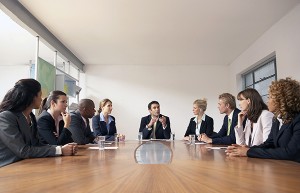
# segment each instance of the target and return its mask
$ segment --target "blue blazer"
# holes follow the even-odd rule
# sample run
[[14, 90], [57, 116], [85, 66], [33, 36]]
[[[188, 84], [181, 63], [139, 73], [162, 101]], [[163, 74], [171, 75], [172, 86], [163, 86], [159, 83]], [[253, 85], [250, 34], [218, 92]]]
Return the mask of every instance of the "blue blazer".
[[[200, 134], [204, 133], [208, 136], [211, 136], [213, 134], [214, 124], [213, 118], [207, 115], [205, 115], [205, 121], [202, 121], [201, 123], [200, 130]], [[196, 127], [196, 122], [194, 121], [195, 117], [194, 117], [190, 119], [190, 122], [187, 129], [185, 134], [184, 137], [189, 136], [191, 134], [192, 134], [196, 135], [195, 131]]]
[[109, 133], [107, 129], [106, 122], [104, 121], [100, 121], [100, 114], [98, 115], [93, 116], [92, 121], [92, 126], [95, 138], [97, 136], [106, 136], [106, 140], [114, 140], [114, 134], [118, 132], [117, 131], [115, 123], [115, 118], [113, 116], [109, 116], [114, 120], [109, 123], [110, 128]]
[[[160, 121], [157, 121], [156, 129], [155, 133], [156, 139], [170, 139], [171, 128], [170, 127], [170, 122], [169, 117], [160, 114], [159, 117], [160, 117], [164, 116], [166, 118], [166, 122], [167, 126], [164, 130], [163, 127]], [[140, 125], [139, 132], [143, 132], [143, 139], [150, 139], [153, 129], [153, 125], [151, 130], [148, 130], [148, 128], [146, 128], [146, 125], [150, 122], [151, 118], [151, 115], [147, 115], [149, 116], [142, 117]]]
[[43, 143], [53, 145], [65, 145], [65, 144], [73, 142], [72, 135], [72, 133], [66, 128], [64, 128], [64, 122], [62, 119], [59, 123], [59, 135], [60, 136], [56, 137], [53, 132], [56, 132], [55, 120], [53, 118], [45, 109], [38, 117], [37, 120], [38, 133], [40, 138]]
[[251, 157], [269, 159], [273, 159], [290, 160], [300, 162], [300, 113], [289, 123], [283, 124], [279, 130], [280, 122], [275, 118], [270, 133], [267, 140], [262, 144], [258, 146], [254, 146], [249, 149], [246, 156]]
[[240, 111], [240, 110], [236, 108], [233, 113], [231, 127], [228, 129], [230, 129], [230, 133], [227, 137], [228, 125], [228, 118], [227, 114], [224, 118], [222, 127], [218, 133], [217, 134], [215, 133], [211, 136], [212, 138], [212, 144], [217, 144], [228, 145], [235, 144], [236, 142], [234, 127], [237, 125], [238, 121], [238, 115]]

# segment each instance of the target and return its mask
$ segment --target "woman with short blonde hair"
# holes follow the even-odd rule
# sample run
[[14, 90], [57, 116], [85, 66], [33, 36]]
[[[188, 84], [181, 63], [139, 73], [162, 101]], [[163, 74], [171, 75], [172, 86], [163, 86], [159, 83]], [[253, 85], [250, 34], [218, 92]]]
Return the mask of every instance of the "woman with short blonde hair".
[[212, 135], [214, 127], [214, 123], [213, 119], [209, 116], [205, 114], [205, 112], [207, 108], [207, 102], [206, 98], [202, 98], [204, 99], [198, 99], [194, 101], [193, 106], [193, 111], [194, 117], [191, 118], [185, 134], [184, 137], [185, 141], [189, 139], [189, 135], [193, 134], [197, 136], [198, 136], [203, 133], [204, 133], [209, 136]]

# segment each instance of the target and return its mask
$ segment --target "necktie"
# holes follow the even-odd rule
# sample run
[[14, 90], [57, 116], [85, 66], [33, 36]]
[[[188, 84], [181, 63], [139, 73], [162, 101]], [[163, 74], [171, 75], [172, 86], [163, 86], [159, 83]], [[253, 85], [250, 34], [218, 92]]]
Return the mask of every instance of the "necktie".
[[156, 129], [157, 121], [156, 121], [153, 126], [153, 139], [156, 139], [156, 134], [155, 136]]
[[230, 131], [231, 123], [231, 119], [228, 118], [228, 125], [227, 136], [230, 135]]

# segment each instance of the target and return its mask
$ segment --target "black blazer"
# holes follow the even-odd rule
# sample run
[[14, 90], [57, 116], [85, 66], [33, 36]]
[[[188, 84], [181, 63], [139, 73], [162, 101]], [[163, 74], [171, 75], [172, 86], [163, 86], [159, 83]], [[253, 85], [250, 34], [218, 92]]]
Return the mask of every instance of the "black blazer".
[[72, 133], [66, 128], [64, 128], [64, 122], [62, 119], [59, 123], [59, 135], [60, 136], [56, 137], [53, 132], [57, 132], [56, 130], [55, 121], [51, 115], [45, 110], [38, 116], [37, 121], [37, 125], [39, 137], [42, 142], [43, 143], [53, 145], [65, 145], [65, 144], [73, 142], [72, 135]]
[[[160, 114], [159, 117], [160, 117], [164, 116], [166, 119], [166, 123], [167, 125], [165, 129], [163, 129], [163, 127], [160, 121], [157, 121], [156, 127], [156, 131], [155, 133], [156, 139], [170, 139], [171, 128], [170, 127], [170, 122], [169, 117], [165, 116]], [[151, 118], [151, 115], [147, 115], [149, 116], [142, 117], [140, 125], [139, 132], [143, 132], [143, 139], [150, 139], [153, 129], [153, 125], [151, 130], [148, 130], [148, 128], [146, 128], [146, 125], [150, 122]]]
[[230, 129], [230, 133], [227, 137], [228, 125], [228, 118], [227, 114], [224, 118], [222, 127], [218, 133], [214, 133], [211, 137], [212, 137], [212, 144], [217, 144], [228, 145], [235, 144], [236, 142], [234, 127], [237, 125], [238, 121], [238, 115], [240, 111], [240, 110], [236, 108], [233, 113], [231, 126]]
[[109, 133], [107, 129], [106, 122], [104, 121], [100, 121], [100, 113], [99, 115], [95, 115], [92, 119], [92, 126], [95, 138], [97, 136], [106, 136], [106, 140], [114, 140], [114, 134], [118, 132], [117, 131], [115, 123], [115, 118], [113, 116], [109, 115], [113, 120], [114, 121], [111, 121], [109, 125], [110, 127]]
[[[200, 134], [204, 133], [208, 136], [211, 136], [213, 132], [214, 127], [214, 123], [213, 118], [207, 115], [205, 115], [205, 121], [202, 121], [201, 123], [200, 130]], [[189, 124], [185, 134], [184, 137], [189, 136], [191, 134], [192, 134], [196, 135], [195, 131], [196, 127], [196, 122], [194, 121], [195, 117], [194, 117], [190, 119], [190, 123]]]
[[294, 120], [287, 124], [283, 124], [279, 130], [280, 122], [275, 118], [270, 133], [267, 140], [262, 144], [258, 146], [254, 146], [249, 149], [247, 153], [247, 157], [252, 157], [270, 159], [292, 160], [293, 161], [300, 162], [300, 113], [294, 119]]
[[86, 125], [84, 120], [79, 111], [79, 110], [74, 111], [76, 112], [71, 112], [70, 115], [71, 117], [71, 121], [69, 129], [72, 134], [72, 138], [76, 143], [81, 145], [81, 144], [85, 145], [83, 144], [93, 143], [93, 142], [95, 138], [90, 128], [89, 122], [88, 118], [86, 121], [87, 125]]

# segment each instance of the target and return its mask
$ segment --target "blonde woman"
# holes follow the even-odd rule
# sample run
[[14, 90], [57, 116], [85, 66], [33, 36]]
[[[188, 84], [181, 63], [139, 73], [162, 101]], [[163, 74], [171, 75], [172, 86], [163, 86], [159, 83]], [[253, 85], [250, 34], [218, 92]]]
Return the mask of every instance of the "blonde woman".
[[200, 134], [204, 133], [208, 136], [211, 136], [213, 132], [214, 127], [214, 123], [213, 118], [205, 114], [205, 112], [207, 108], [207, 101], [204, 97], [204, 99], [198, 99], [194, 101], [193, 106], [193, 111], [194, 117], [191, 118], [185, 134], [184, 136], [184, 140], [188, 140], [190, 134], [193, 134], [197, 136], [200, 136]]
[[106, 140], [114, 140], [114, 134], [118, 132], [117, 131], [114, 117], [110, 115], [112, 111], [112, 104], [111, 100], [108, 99], [104, 99], [100, 102], [99, 107], [98, 114], [93, 117], [92, 120], [92, 127], [94, 132], [94, 136], [106, 136]]

